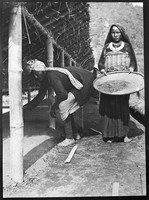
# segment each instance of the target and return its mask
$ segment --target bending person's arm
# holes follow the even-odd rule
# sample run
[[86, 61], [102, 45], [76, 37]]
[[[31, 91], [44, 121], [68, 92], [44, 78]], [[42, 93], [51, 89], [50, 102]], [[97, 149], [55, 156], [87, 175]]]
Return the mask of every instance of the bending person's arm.
[[39, 91], [38, 95], [32, 100], [27, 104], [27, 106], [29, 109], [33, 109], [34, 108], [38, 105], [40, 104], [40, 103], [44, 98], [48, 89], [48, 82], [46, 76], [45, 79], [42, 80]]

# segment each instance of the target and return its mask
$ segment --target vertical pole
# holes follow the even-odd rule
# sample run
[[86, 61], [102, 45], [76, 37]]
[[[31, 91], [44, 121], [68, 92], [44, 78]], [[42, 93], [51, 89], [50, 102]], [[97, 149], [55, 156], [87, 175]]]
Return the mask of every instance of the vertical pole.
[[72, 66], [72, 61], [70, 57], [69, 60], [69, 66]]
[[9, 58], [8, 57], [9, 63], [8, 61], [9, 77], [9, 89], [10, 109], [10, 175], [13, 181], [18, 182], [22, 182], [23, 180], [23, 137], [24, 129], [23, 120], [22, 99], [22, 31], [21, 10], [21, 5], [17, 3], [13, 6], [10, 19], [9, 36], [9, 50], [8, 54]]
[[[53, 46], [52, 37], [49, 37], [47, 40], [47, 67], [53, 67], [53, 59], [54, 55], [52, 54], [54, 54], [53, 50]], [[48, 92], [48, 105], [49, 111], [50, 111], [53, 104], [55, 100], [54, 96], [54, 92], [53, 90], [51, 94], [49, 90]], [[49, 113], [49, 120], [48, 124], [49, 122], [49, 127], [55, 129], [55, 118], [52, 118]]]
[[64, 54], [64, 50], [62, 50], [61, 55], [61, 67], [65, 67]]
[[[2, 56], [3, 58], [2, 51], [2, 25], [1, 23], [0, 30], [0, 105], [2, 105], [2, 96], [3, 96], [2, 89], [2, 71], [3, 67]], [[0, 126], [0, 133], [2, 133], [2, 106], [0, 108], [0, 123], [1, 121]], [[2, 20], [2, 7], [3, 3], [1, 1], [0, 6], [0, 17]]]
[[81, 106], [81, 114], [82, 118], [81, 122], [82, 130], [84, 127], [84, 123], [83, 110], [83, 106]]
[[27, 91], [28, 93], [28, 104], [31, 100], [31, 88], [29, 87]]
[[76, 62], [74, 62], [74, 66], [76, 67]]

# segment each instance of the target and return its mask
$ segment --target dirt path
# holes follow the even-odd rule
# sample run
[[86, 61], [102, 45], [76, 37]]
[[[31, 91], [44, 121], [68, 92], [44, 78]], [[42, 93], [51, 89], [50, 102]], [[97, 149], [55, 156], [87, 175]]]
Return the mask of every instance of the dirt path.
[[[24, 163], [25, 169], [24, 182], [14, 187], [8, 184], [4, 188], [4, 197], [67, 197], [74, 196], [72, 197], [91, 196], [111, 196], [114, 181], [119, 183], [119, 196], [137, 196], [146, 194], [146, 180], [145, 157], [145, 141], [144, 126], [139, 123], [133, 118], [131, 116], [129, 137], [133, 137], [131, 143], [113, 143], [109, 144], [102, 141], [102, 137], [100, 134], [96, 134], [92, 131], [88, 129], [91, 127], [100, 131], [100, 123], [98, 113], [98, 106], [94, 101], [90, 101], [89, 104], [84, 107], [84, 137], [77, 142], [78, 147], [71, 162], [66, 164], [64, 162], [72, 148], [75, 144], [68, 147], [54, 147], [61, 139], [62, 128], [59, 123], [59, 129], [56, 131], [47, 128], [44, 119], [41, 126], [37, 125], [39, 132], [31, 136], [29, 132], [33, 131], [35, 126], [35, 121], [26, 121], [28, 136], [28, 143], [31, 143], [36, 135], [38, 142], [44, 137], [43, 141], [41, 142], [33, 148], [29, 150], [29, 147], [25, 156]], [[42, 136], [37, 134], [42, 130]], [[38, 116], [36, 112], [36, 121]], [[82, 115], [78, 112], [78, 116]]]

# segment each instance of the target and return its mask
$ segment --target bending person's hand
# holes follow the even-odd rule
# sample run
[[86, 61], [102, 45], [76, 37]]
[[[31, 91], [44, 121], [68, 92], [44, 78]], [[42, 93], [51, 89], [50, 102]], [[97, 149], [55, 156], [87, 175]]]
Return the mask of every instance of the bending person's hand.
[[30, 111], [32, 111], [33, 107], [30, 105], [27, 104], [23, 106], [23, 110], [28, 109]]
[[52, 106], [50, 113], [51, 117], [56, 118], [56, 111], [54, 107]]

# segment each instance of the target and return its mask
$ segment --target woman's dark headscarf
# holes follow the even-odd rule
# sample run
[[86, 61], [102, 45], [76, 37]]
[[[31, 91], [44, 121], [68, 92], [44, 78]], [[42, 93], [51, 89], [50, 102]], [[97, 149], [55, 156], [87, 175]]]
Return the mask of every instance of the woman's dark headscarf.
[[138, 71], [137, 62], [136, 58], [135, 53], [132, 46], [128, 36], [125, 32], [125, 30], [121, 25], [117, 24], [113, 24], [110, 29], [105, 42], [105, 46], [108, 42], [109, 43], [113, 41], [111, 34], [112, 27], [115, 26], [120, 30], [122, 36], [121, 40], [125, 42], [129, 43], [132, 53], [132, 55], [134, 59], [135, 63], [135, 67], [134, 71]]

